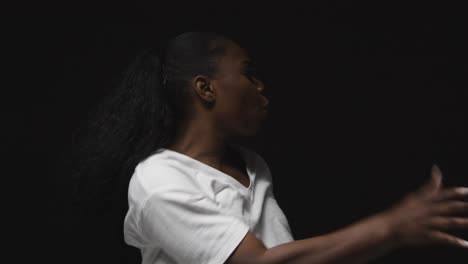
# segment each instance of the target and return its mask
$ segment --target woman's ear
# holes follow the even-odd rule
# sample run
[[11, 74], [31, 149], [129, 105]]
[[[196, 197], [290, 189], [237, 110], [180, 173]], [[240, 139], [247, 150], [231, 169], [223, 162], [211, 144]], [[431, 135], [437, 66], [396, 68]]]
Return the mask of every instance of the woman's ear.
[[198, 75], [194, 77], [192, 82], [192, 86], [194, 90], [197, 95], [203, 102], [211, 104], [214, 103], [216, 98], [214, 88], [211, 82], [211, 79], [203, 75]]

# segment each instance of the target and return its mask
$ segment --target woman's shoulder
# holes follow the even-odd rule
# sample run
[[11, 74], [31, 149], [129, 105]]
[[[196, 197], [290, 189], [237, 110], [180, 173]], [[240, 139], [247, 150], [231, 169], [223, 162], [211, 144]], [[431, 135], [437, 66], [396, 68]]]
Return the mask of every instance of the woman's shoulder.
[[160, 151], [153, 154], [141, 162], [136, 166], [130, 182], [130, 186], [135, 185], [142, 186], [149, 193], [153, 192], [158, 189], [177, 186], [182, 187], [189, 187], [193, 188], [196, 183], [194, 179], [196, 172], [194, 169], [183, 165], [175, 159], [168, 156], [164, 151]]

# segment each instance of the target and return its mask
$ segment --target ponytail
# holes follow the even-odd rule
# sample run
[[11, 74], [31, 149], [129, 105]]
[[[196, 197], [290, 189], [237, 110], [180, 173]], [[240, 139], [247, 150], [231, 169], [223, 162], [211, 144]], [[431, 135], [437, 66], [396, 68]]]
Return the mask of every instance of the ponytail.
[[128, 182], [136, 165], [154, 151], [168, 142], [172, 133], [173, 120], [164, 85], [163, 63], [154, 51], [146, 50], [137, 56], [125, 72], [120, 86], [111, 94], [107, 96], [95, 115], [95, 119], [85, 129], [74, 135], [72, 141], [74, 160], [72, 175], [76, 183], [74, 193], [75, 202], [90, 202], [96, 206], [95, 202], [122, 200], [126, 200]]
[[[102, 233], [101, 229], [114, 225], [112, 233], [122, 234], [122, 223], [128, 207], [127, 195], [129, 182], [135, 168], [139, 162], [145, 159], [160, 148], [164, 147], [172, 141], [176, 130], [176, 122], [183, 122], [189, 112], [191, 101], [189, 82], [197, 74], [214, 75], [218, 59], [222, 56], [228, 42], [225, 37], [213, 33], [189, 32], [173, 38], [166, 47], [164, 57], [159, 57], [154, 51], [148, 50], [139, 54], [124, 73], [121, 85], [105, 98], [87, 125], [72, 135], [72, 169], [74, 210], [79, 223], [78, 230], [88, 230], [91, 234]], [[124, 241], [121, 236], [118, 241]], [[89, 230], [100, 230], [94, 232]]]

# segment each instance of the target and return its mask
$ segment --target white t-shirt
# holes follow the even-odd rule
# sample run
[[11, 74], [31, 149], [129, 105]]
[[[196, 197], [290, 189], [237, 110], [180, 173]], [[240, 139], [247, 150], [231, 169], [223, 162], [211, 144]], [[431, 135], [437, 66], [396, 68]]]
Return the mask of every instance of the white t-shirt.
[[294, 240], [286, 217], [274, 198], [271, 174], [266, 162], [255, 152], [245, 147], [234, 145], [244, 159], [250, 182], [248, 188], [232, 177], [210, 166], [181, 153], [163, 148], [137, 165], [129, 185], [128, 196], [129, 208], [124, 223], [124, 238], [126, 243], [141, 250], [143, 264], [165, 263], [216, 264], [224, 263], [250, 230], [269, 248]]

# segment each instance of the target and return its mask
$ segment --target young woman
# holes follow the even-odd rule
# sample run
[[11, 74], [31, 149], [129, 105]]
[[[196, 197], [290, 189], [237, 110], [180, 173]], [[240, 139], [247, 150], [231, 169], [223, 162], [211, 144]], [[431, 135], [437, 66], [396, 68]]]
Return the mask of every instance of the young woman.
[[431, 181], [391, 208], [330, 234], [294, 241], [287, 219], [275, 200], [271, 175], [267, 164], [258, 154], [238, 143], [240, 139], [256, 134], [268, 112], [268, 99], [261, 94], [266, 89], [257, 76], [246, 51], [234, 41], [214, 33], [190, 32], [179, 35], [169, 42], [163, 53], [148, 52], [139, 56], [130, 67], [120, 90], [103, 106], [102, 119], [95, 125], [103, 132], [92, 134], [96, 141], [92, 148], [94, 152], [75, 174], [98, 187], [86, 195], [90, 196], [103, 191], [99, 184], [114, 186], [115, 197], [128, 199], [128, 209], [123, 220], [124, 239], [127, 244], [140, 249], [143, 263], [317, 263], [364, 263], [400, 247], [415, 246], [437, 243], [468, 247], [468, 243], [445, 232], [449, 228], [468, 228], [468, 219], [453, 215], [468, 211], [468, 203], [462, 201], [468, 189], [462, 187], [446, 189], [441, 188], [441, 174], [437, 167], [433, 167]]

